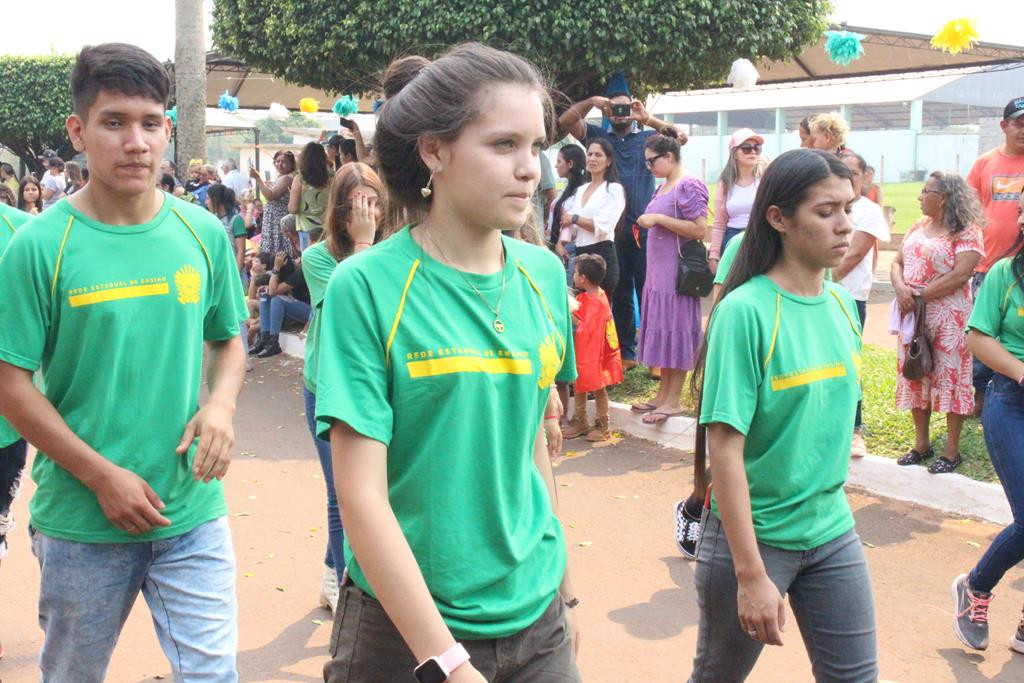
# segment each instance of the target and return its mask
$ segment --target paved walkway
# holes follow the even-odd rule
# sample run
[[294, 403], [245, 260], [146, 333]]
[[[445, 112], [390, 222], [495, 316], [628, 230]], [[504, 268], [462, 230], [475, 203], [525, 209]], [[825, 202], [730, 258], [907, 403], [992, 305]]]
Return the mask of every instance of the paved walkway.
[[[693, 564], [680, 557], [673, 543], [671, 505], [691, 485], [689, 455], [631, 438], [610, 446], [588, 450], [584, 441], [571, 442], [556, 470], [562, 517], [582, 603], [583, 647], [580, 664], [587, 683], [667, 683], [685, 680], [694, 650], [697, 615], [693, 591]], [[226, 483], [238, 562], [241, 636], [238, 667], [243, 681], [318, 681], [325, 656], [332, 616], [315, 605], [325, 543], [323, 484], [302, 416], [300, 361], [280, 357], [258, 362], [242, 396], [237, 423], [239, 450]], [[882, 679], [901, 682], [1024, 681], [1024, 656], [1014, 654], [1005, 646], [1024, 602], [1024, 571], [1012, 569], [998, 590], [992, 609], [992, 647], [985, 653], [967, 653], [951, 634], [948, 589], [952, 576], [974, 563], [999, 526], [944, 516], [931, 510], [851, 492], [876, 591]], [[14, 534], [11, 555], [0, 570], [0, 634], [8, 653], [0, 663], [0, 682], [11, 683], [39, 680], [35, 662], [42, 639], [36, 620], [39, 574], [22, 524]], [[169, 678], [169, 668], [156, 642], [144, 603], [140, 601], [127, 623], [111, 665], [109, 680], [119, 683]], [[810, 681], [810, 668], [795, 625], [785, 633], [785, 647], [766, 650], [750, 681]], [[15, 508], [24, 521], [30, 483]]]

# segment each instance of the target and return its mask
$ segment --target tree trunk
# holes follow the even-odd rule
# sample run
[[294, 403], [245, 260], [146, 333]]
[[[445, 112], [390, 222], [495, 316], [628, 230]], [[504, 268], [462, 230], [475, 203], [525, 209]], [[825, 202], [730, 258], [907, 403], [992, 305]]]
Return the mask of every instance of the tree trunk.
[[206, 103], [206, 85], [205, 44], [202, 0], [175, 0], [176, 9], [175, 77], [176, 106], [178, 114], [177, 121], [175, 161], [182, 179], [186, 178], [188, 163], [191, 159], [206, 159], [205, 111]]

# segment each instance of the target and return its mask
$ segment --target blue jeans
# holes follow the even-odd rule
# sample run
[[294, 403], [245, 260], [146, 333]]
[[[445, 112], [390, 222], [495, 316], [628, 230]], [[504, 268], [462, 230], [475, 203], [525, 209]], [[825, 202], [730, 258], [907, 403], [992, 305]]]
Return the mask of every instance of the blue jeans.
[[309, 246], [310, 242], [310, 233], [307, 231], [298, 231], [298, 234], [300, 246], [300, 250], [303, 251]]
[[[980, 392], [985, 393], [989, 383], [993, 378], [994, 372], [975, 357], [972, 357], [972, 363], [973, 383], [975, 390]], [[977, 292], [985, 277], [986, 273], [975, 272], [973, 276], [971, 283], [972, 298], [976, 298]]]
[[617, 264], [616, 286], [612, 288], [613, 293], [608, 296], [611, 300], [613, 316], [623, 360], [636, 360], [637, 348], [637, 331], [635, 302], [642, 303], [642, 295], [646, 278], [646, 230], [640, 230], [640, 246], [638, 247], [632, 233], [631, 227], [635, 217], [627, 216], [627, 220], [623, 223], [628, 229], [616, 230], [615, 245], [615, 253]]
[[303, 391], [307, 424], [313, 439], [323, 473], [327, 492], [327, 514], [328, 544], [325, 560], [325, 564], [335, 569], [338, 575], [340, 585], [341, 578], [345, 568], [345, 558], [343, 549], [344, 535], [334, 481], [331, 449], [329, 441], [319, 438], [316, 433], [315, 403], [316, 399], [315, 395], [304, 386]]
[[226, 516], [203, 524], [182, 535], [157, 541], [113, 544], [97, 544], [68, 541], [46, 536], [30, 527], [32, 547], [41, 567], [39, 621], [45, 637], [40, 659], [41, 681], [90, 683], [103, 681], [116, 641], [140, 591], [149, 605], [158, 640], [173, 669], [174, 681], [234, 682], [238, 680], [236, 668], [237, 630], [236, 565]]
[[741, 233], [744, 232], [745, 228], [736, 228], [726, 227], [724, 233], [720, 250], [720, 254], [724, 253], [729, 241]]
[[312, 309], [309, 304], [300, 300], [291, 298], [286, 299], [279, 296], [269, 297], [264, 295], [260, 297], [259, 305], [260, 315], [260, 332], [275, 335], [280, 333], [285, 318], [304, 324], [309, 318]]
[[[866, 322], [867, 308], [867, 302], [865, 301], [855, 300], [859, 317], [861, 324], [861, 330], [863, 335]], [[863, 423], [862, 418], [862, 408], [863, 396], [858, 401], [855, 416], [855, 429], [860, 429]], [[863, 385], [861, 385], [861, 394], [863, 394]]]
[[[769, 577], [783, 596], [787, 593], [812, 665], [816, 681], [874, 683], [878, 676], [875, 618], [872, 588], [859, 536], [851, 530], [837, 538], [809, 551], [788, 551], [758, 543], [758, 548]], [[710, 683], [742, 681], [750, 674], [764, 646], [747, 635], [739, 622], [735, 571], [724, 529], [719, 518], [705, 510], [703, 527], [697, 551], [695, 582], [700, 612], [697, 651], [689, 683]]]
[[973, 590], [991, 592], [1009, 568], [1024, 560], [1024, 390], [1015, 381], [996, 373], [987, 390], [982, 415], [983, 431], [987, 449], [1010, 505], [1014, 522], [999, 533], [968, 577]]

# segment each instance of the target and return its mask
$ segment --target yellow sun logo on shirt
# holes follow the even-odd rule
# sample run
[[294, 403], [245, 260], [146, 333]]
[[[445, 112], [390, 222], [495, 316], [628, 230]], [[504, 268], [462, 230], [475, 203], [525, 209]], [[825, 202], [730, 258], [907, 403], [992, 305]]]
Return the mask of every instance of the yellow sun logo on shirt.
[[561, 366], [561, 361], [554, 338], [549, 335], [542, 342], [539, 348], [540, 370], [538, 385], [540, 389], [548, 389], [552, 384]]
[[181, 304], [198, 303], [200, 299], [201, 278], [199, 273], [195, 268], [190, 265], [185, 265], [178, 269], [174, 276], [175, 284], [178, 294], [178, 300]]
[[616, 328], [613, 320], [608, 320], [606, 327], [606, 340], [612, 350], [619, 349], [619, 343]]

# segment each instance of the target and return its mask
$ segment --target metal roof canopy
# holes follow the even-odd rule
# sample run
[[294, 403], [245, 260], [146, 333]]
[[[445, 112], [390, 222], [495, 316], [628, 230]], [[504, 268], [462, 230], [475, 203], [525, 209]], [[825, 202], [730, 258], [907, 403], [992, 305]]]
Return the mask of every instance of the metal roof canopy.
[[[987, 66], [981, 66], [925, 72], [826, 79], [760, 84], [749, 89], [722, 88], [657, 95], [652, 98], [651, 113], [655, 115], [724, 111], [784, 109], [798, 107], [875, 104], [893, 102], [909, 102], [939, 91], [964, 77], [990, 74], [1024, 67], [1022, 62]], [[950, 97], [951, 102], [959, 99]]]
[[864, 54], [846, 67], [831, 62], [825, 50], [826, 36], [822, 36], [817, 43], [807, 46], [799, 56], [788, 61], [761, 60], [756, 65], [761, 76], [759, 83], [763, 84], [925, 71], [949, 68], [1003, 64], [1024, 61], [1024, 46], [1016, 46], [979, 42], [969, 51], [955, 55], [930, 47], [931, 37], [926, 35], [846, 25], [831, 25], [830, 30], [844, 30], [864, 35], [862, 42]]
[[[310, 97], [318, 101], [319, 111], [330, 112], [338, 94], [310, 87], [293, 84], [270, 74], [259, 72], [248, 66], [245, 62], [209, 51], [206, 56], [206, 103], [208, 107], [218, 108], [219, 97], [225, 92], [239, 99], [239, 107], [247, 109], [268, 109], [271, 103], [278, 102], [292, 111], [297, 111], [300, 99]], [[368, 100], [358, 98], [359, 112], [370, 112], [373, 104]], [[173, 74], [174, 64], [168, 62], [167, 67]]]

